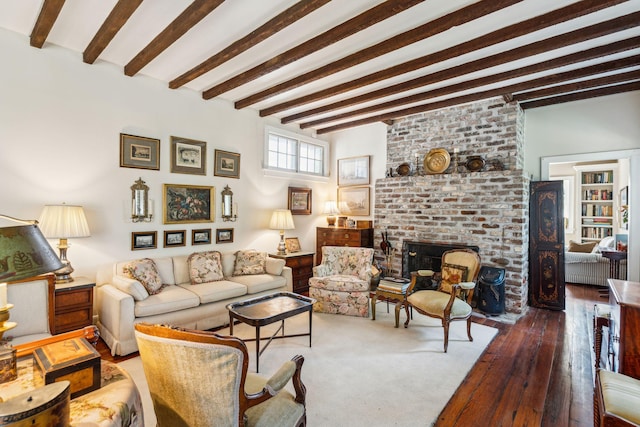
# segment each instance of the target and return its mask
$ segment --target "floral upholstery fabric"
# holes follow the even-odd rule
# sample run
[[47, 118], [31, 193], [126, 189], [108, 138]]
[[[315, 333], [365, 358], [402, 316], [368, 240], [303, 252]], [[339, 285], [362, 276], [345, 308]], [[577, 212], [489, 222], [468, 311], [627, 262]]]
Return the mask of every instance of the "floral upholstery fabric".
[[322, 247], [323, 254], [322, 263], [313, 269], [314, 277], [309, 279], [309, 296], [316, 299], [313, 311], [364, 317], [369, 317], [369, 293], [372, 271], [373, 249], [369, 248], [337, 247]]
[[191, 254], [187, 259], [189, 268], [191, 284], [193, 285], [223, 280], [224, 279], [221, 260], [221, 254], [217, 251], [209, 251], [205, 252], [199, 252]]
[[[101, 360], [101, 384], [100, 388], [71, 400], [70, 405], [70, 426], [121, 427], [144, 427], [144, 420], [141, 396], [134, 382], [128, 373], [113, 363]], [[0, 397], [4, 400], [45, 385], [32, 356], [18, 360], [18, 380], [0, 384]]]
[[441, 268], [441, 278], [440, 289], [445, 292], [450, 293], [452, 289], [452, 285], [457, 284], [463, 281], [467, 274], [467, 267], [465, 266], [453, 265], [455, 264], [442, 263]]
[[150, 295], [158, 294], [162, 290], [163, 284], [155, 262], [151, 259], [146, 258], [132, 261], [123, 267], [123, 271], [124, 275], [132, 279], [138, 280], [145, 288]]
[[266, 265], [267, 253], [253, 250], [249, 250], [245, 251], [240, 251], [236, 252], [236, 256], [233, 275], [238, 276], [247, 275], [264, 274], [266, 270]]

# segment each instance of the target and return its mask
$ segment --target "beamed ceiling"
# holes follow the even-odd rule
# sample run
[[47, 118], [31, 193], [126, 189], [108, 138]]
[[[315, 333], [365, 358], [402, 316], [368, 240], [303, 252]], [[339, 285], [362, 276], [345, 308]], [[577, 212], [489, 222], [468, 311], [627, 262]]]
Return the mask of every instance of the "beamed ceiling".
[[256, 109], [261, 116], [273, 116], [285, 124], [294, 124], [321, 134], [374, 122], [391, 123], [394, 119], [416, 113], [497, 96], [519, 102], [524, 109], [630, 91], [640, 90], [640, 0], [480, 0], [301, 0], [1, 0], [0, 5], [0, 27], [28, 36], [32, 47], [46, 50], [56, 45], [78, 53], [78, 60], [97, 67], [112, 63], [133, 80], [143, 75], [165, 82], [168, 90], [195, 90], [206, 100], [222, 99], [230, 101], [235, 109]]

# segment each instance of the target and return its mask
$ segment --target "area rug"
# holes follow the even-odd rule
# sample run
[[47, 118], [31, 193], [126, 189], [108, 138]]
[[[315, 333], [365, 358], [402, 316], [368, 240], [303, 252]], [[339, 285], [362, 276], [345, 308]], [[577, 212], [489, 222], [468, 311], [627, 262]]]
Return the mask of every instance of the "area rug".
[[[307, 336], [273, 340], [260, 358], [260, 374], [267, 377], [276, 372], [282, 363], [297, 354], [305, 356], [302, 378], [307, 390], [307, 420], [309, 426], [431, 426], [464, 378], [496, 334], [497, 329], [477, 324], [472, 325], [473, 342], [467, 341], [466, 322], [453, 322], [451, 326], [448, 353], [443, 353], [443, 330], [439, 320], [416, 314], [407, 329], [403, 328], [404, 311], [401, 315], [400, 328], [394, 328], [393, 305], [387, 314], [386, 303], [378, 303], [376, 319], [314, 313], [312, 347]], [[120, 363], [133, 377], [142, 395], [146, 426], [156, 426], [156, 421], [140, 359], [136, 357]], [[285, 321], [285, 334], [305, 333], [308, 329], [308, 315], [304, 313]], [[234, 335], [243, 338], [253, 338], [255, 333], [254, 328], [242, 324], [234, 326]], [[247, 342], [250, 358], [249, 370], [255, 373], [255, 343]], [[261, 337], [270, 336], [278, 324], [262, 328]], [[228, 328], [218, 332], [228, 334]]]

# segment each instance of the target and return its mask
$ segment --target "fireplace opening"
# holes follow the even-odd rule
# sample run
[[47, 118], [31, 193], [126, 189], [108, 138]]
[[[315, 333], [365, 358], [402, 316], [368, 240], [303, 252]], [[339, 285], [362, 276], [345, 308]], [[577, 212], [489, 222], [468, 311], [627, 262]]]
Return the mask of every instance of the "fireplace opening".
[[[446, 244], [442, 244], [427, 242], [404, 241], [402, 249], [402, 277], [409, 279], [411, 271], [424, 270], [432, 270], [438, 273], [441, 269], [441, 261], [443, 253], [449, 250], [456, 249], [469, 249], [479, 253], [479, 247], [475, 246]], [[423, 278], [419, 277], [416, 286], [419, 289], [434, 289], [435, 287], [428, 278]]]

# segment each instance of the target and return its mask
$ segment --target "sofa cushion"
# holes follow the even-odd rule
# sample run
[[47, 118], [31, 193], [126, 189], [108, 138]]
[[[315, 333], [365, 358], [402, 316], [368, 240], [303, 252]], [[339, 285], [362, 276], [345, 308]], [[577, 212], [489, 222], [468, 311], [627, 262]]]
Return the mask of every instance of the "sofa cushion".
[[203, 283], [193, 286], [189, 284], [178, 285], [197, 295], [201, 304], [204, 304], [236, 297], [247, 294], [247, 287], [241, 284], [226, 280]]
[[462, 282], [467, 275], [467, 267], [448, 263], [442, 263], [441, 268], [441, 289], [446, 292], [450, 293], [451, 291], [452, 285]]
[[347, 292], [360, 291], [368, 291], [370, 288], [370, 282], [359, 279], [357, 276], [349, 275], [331, 275], [333, 276], [317, 277], [311, 277], [309, 280], [309, 286], [316, 288], [325, 289], [329, 291]]
[[123, 267], [123, 272], [127, 277], [138, 280], [145, 288], [150, 295], [158, 294], [162, 290], [163, 284], [155, 262], [149, 258], [142, 259], [131, 261]]
[[175, 285], [169, 285], [164, 288], [162, 292], [154, 295], [150, 295], [146, 300], [136, 302], [134, 309], [134, 313], [136, 317], [141, 317], [150, 316], [197, 307], [200, 303], [199, 297], [194, 293]]
[[217, 281], [224, 279], [223, 275], [220, 252], [216, 251], [194, 252], [187, 259], [189, 265], [190, 275], [190, 280], [192, 285]]
[[233, 276], [260, 274], [264, 274], [265, 272], [266, 260], [267, 256], [266, 252], [261, 252], [254, 250], [247, 250], [243, 251], [237, 251], [235, 260]]
[[268, 257], [267, 256], [265, 268], [267, 274], [274, 275], [278, 276], [282, 274], [282, 271], [286, 263], [284, 259], [280, 259]]
[[142, 284], [138, 280], [127, 277], [121, 276], [114, 276], [112, 279], [112, 283], [117, 289], [130, 295], [137, 301], [141, 301], [149, 297], [149, 294]]
[[258, 274], [254, 275], [235, 276], [230, 279], [245, 286], [248, 294], [255, 294], [266, 290], [278, 288], [286, 285], [286, 279], [282, 276], [275, 276], [267, 274]]
[[188, 255], [177, 255], [173, 257], [174, 272], [175, 280], [175, 284], [184, 284], [190, 282], [190, 275], [188, 261]]
[[591, 253], [594, 248], [598, 243], [599, 242], [592, 242], [582, 243], [576, 242], [571, 240], [569, 244], [568, 252], [574, 252]]

